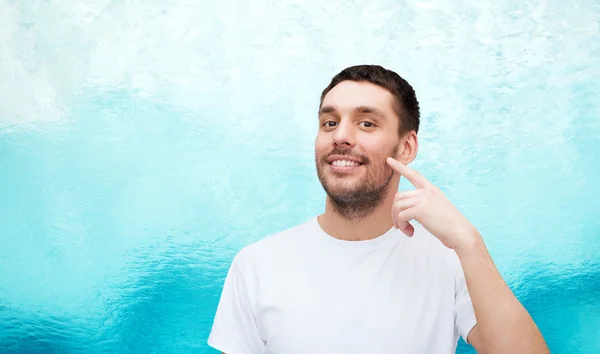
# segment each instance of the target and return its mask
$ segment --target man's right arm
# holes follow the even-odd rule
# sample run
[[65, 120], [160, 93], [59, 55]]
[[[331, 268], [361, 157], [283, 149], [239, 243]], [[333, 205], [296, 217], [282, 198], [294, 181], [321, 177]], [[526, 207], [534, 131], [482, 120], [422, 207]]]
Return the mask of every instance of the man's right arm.
[[251, 291], [251, 283], [245, 278], [242, 270], [243, 266], [238, 253], [234, 259], [227, 274], [215, 316], [212, 328], [208, 340], [208, 345], [221, 352], [257, 354], [262, 352], [264, 347], [264, 343], [258, 332], [249, 295]]

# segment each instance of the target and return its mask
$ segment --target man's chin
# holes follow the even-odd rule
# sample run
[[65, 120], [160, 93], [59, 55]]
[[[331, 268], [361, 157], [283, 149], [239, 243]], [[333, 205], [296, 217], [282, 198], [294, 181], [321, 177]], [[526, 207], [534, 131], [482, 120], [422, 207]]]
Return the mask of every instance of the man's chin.
[[355, 188], [346, 188], [342, 187], [328, 186], [327, 193], [330, 198], [337, 201], [344, 201], [348, 202], [356, 199], [361, 193]]

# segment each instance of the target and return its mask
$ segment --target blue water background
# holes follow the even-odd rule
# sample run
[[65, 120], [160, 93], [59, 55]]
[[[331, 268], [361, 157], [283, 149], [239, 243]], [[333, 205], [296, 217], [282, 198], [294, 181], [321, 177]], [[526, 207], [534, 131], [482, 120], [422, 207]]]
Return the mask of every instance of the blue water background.
[[[233, 255], [247, 244], [301, 222], [323, 210], [324, 193], [316, 176], [313, 153], [318, 96], [333, 74], [350, 64], [377, 63], [397, 71], [415, 87], [422, 109], [419, 156], [412, 166], [441, 188], [482, 233], [499, 270], [540, 327], [553, 353], [600, 353], [600, 3], [596, 1], [383, 1], [178, 1], [0, 1], [0, 301], [0, 353], [128, 352], [147, 353], [212, 353], [206, 342], [226, 272]], [[461, 340], [458, 353], [473, 353]]]

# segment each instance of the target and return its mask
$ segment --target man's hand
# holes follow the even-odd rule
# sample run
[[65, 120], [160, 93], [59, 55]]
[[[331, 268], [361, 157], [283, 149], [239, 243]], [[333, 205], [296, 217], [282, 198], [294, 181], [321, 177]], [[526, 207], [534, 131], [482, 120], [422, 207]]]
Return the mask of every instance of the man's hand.
[[415, 228], [408, 222], [414, 219], [426, 228], [429, 232], [435, 236], [447, 247], [453, 249], [474, 243], [479, 235], [474, 227], [454, 206], [438, 188], [417, 172], [392, 157], [388, 157], [386, 161], [394, 170], [413, 184], [417, 189], [397, 193], [392, 208], [392, 216], [396, 227], [408, 236], [412, 236]]
[[392, 216], [395, 223], [405, 234], [412, 236], [414, 229], [409, 221], [415, 219], [446, 246], [456, 251], [463, 269], [467, 286], [474, 308], [477, 324], [469, 336], [469, 340], [478, 352], [495, 353], [550, 353], [541, 333], [526, 310], [514, 295], [496, 268], [477, 230], [452, 204], [440, 190], [415, 171], [398, 161], [390, 157], [386, 161], [395, 171], [407, 178], [417, 189], [397, 193], [392, 209]]

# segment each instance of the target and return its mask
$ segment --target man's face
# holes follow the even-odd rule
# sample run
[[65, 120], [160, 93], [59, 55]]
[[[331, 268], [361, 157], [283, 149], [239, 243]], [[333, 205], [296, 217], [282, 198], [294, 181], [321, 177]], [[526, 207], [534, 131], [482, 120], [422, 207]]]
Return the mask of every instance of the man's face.
[[344, 81], [335, 86], [324, 98], [319, 114], [319, 130], [315, 144], [315, 159], [319, 179], [329, 197], [335, 203], [347, 205], [352, 204], [359, 209], [375, 208], [385, 197], [393, 172], [386, 162], [387, 156], [395, 156], [400, 142], [398, 134], [399, 122], [393, 107], [393, 95], [385, 89], [367, 82]]

